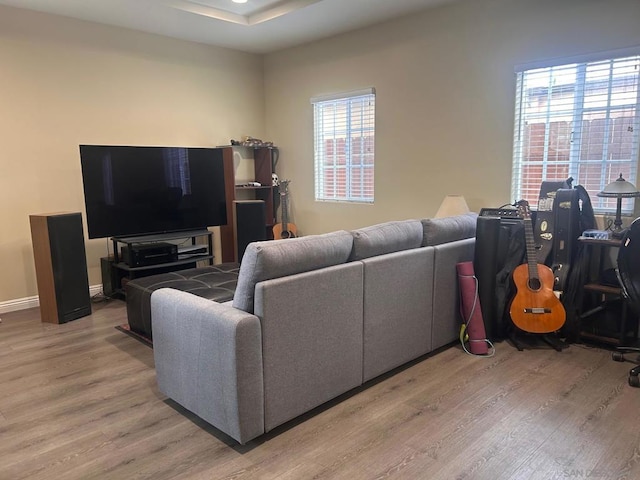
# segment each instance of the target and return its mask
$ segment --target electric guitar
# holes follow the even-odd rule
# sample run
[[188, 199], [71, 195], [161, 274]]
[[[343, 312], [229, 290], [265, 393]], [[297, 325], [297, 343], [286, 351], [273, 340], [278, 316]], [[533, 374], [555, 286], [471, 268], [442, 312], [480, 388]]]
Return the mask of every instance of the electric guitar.
[[289, 180], [280, 180], [280, 193], [282, 209], [281, 222], [273, 226], [273, 231], [274, 239], [284, 239], [295, 238], [297, 235], [297, 228], [294, 224], [289, 222], [288, 207], [288, 188]]
[[551, 269], [545, 265], [537, 263], [532, 224], [528, 202], [521, 200], [518, 204], [518, 210], [524, 221], [527, 263], [517, 266], [512, 273], [517, 292], [510, 306], [510, 315], [514, 325], [525, 332], [534, 333], [550, 333], [559, 329], [565, 324], [566, 314], [564, 307], [553, 291], [554, 275]]

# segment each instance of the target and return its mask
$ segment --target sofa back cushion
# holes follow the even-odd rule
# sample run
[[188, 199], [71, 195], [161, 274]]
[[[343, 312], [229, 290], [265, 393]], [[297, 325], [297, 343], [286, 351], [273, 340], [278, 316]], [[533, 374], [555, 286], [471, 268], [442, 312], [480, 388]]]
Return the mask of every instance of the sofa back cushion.
[[314, 235], [298, 238], [249, 243], [242, 259], [237, 285], [233, 300], [233, 307], [250, 313], [254, 313], [254, 301], [255, 285], [259, 282], [314, 270], [343, 263], [348, 260], [352, 250], [353, 238], [349, 232], [343, 230], [321, 235]]
[[423, 228], [423, 237], [422, 246], [433, 246], [451, 242], [475, 237], [477, 217], [477, 213], [470, 213], [461, 215], [440, 218], [426, 219], [421, 220]]
[[434, 246], [401, 251], [362, 260], [364, 271], [364, 329], [363, 374], [366, 381], [431, 351], [431, 332], [433, 319], [432, 300], [434, 261]]
[[263, 281], [256, 285], [255, 315], [260, 318], [262, 333], [262, 347], [264, 391], [264, 410], [265, 432], [363, 383], [363, 268], [361, 262], [350, 262], [289, 276]]
[[393, 221], [367, 227], [352, 231], [353, 239], [353, 250], [349, 260], [361, 260], [370, 257], [421, 247], [423, 239], [423, 228], [421, 222], [417, 220], [405, 220], [403, 221]]

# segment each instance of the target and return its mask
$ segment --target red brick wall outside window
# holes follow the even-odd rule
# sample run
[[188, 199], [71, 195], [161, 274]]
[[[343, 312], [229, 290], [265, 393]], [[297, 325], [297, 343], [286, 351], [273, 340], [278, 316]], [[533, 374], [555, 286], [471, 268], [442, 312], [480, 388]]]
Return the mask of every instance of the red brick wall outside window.
[[[640, 55], [587, 63], [580, 63], [527, 70], [518, 73], [517, 84], [512, 190], [513, 200], [526, 199], [533, 207], [537, 205], [541, 181], [546, 180], [563, 180], [569, 177], [586, 188], [597, 211], [615, 209], [615, 199], [600, 198], [595, 195], [621, 174], [626, 180], [636, 184], [640, 124], [638, 106], [639, 96]], [[633, 209], [632, 200], [624, 200], [623, 209], [629, 212]]]
[[316, 200], [343, 201], [373, 203], [374, 197], [375, 124], [375, 94], [371, 93], [343, 97], [314, 102], [314, 135], [315, 189]]

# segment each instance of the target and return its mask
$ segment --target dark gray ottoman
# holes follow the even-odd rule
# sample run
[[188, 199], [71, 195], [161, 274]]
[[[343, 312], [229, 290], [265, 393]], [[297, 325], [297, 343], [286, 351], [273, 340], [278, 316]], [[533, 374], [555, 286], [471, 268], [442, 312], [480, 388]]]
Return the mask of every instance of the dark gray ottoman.
[[161, 288], [172, 288], [191, 293], [198, 296], [219, 302], [225, 302], [233, 299], [238, 277], [239, 263], [225, 263], [217, 265], [154, 275], [133, 280], [128, 282], [125, 287], [128, 322], [130, 330], [151, 340], [152, 334], [150, 303], [151, 293]]

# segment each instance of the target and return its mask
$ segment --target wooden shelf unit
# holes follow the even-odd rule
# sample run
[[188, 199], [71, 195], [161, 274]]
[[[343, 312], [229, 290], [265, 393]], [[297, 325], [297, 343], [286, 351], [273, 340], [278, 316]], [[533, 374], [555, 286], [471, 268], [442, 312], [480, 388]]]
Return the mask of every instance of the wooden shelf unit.
[[[272, 177], [278, 152], [277, 147], [260, 147], [229, 146], [223, 147], [223, 157], [224, 165], [227, 212], [228, 224], [220, 228], [222, 256], [222, 262], [232, 262], [237, 261], [238, 255], [233, 223], [233, 201], [238, 200], [245, 200], [250, 199], [261, 200], [265, 201], [265, 236], [268, 240], [273, 238], [272, 228], [276, 220], [276, 203], [274, 199], [274, 191], [278, 188], [272, 186]], [[250, 186], [238, 185], [235, 177], [234, 154], [239, 148], [246, 152], [252, 152], [254, 168], [253, 169], [254, 177], [253, 181], [258, 182], [262, 186]]]

